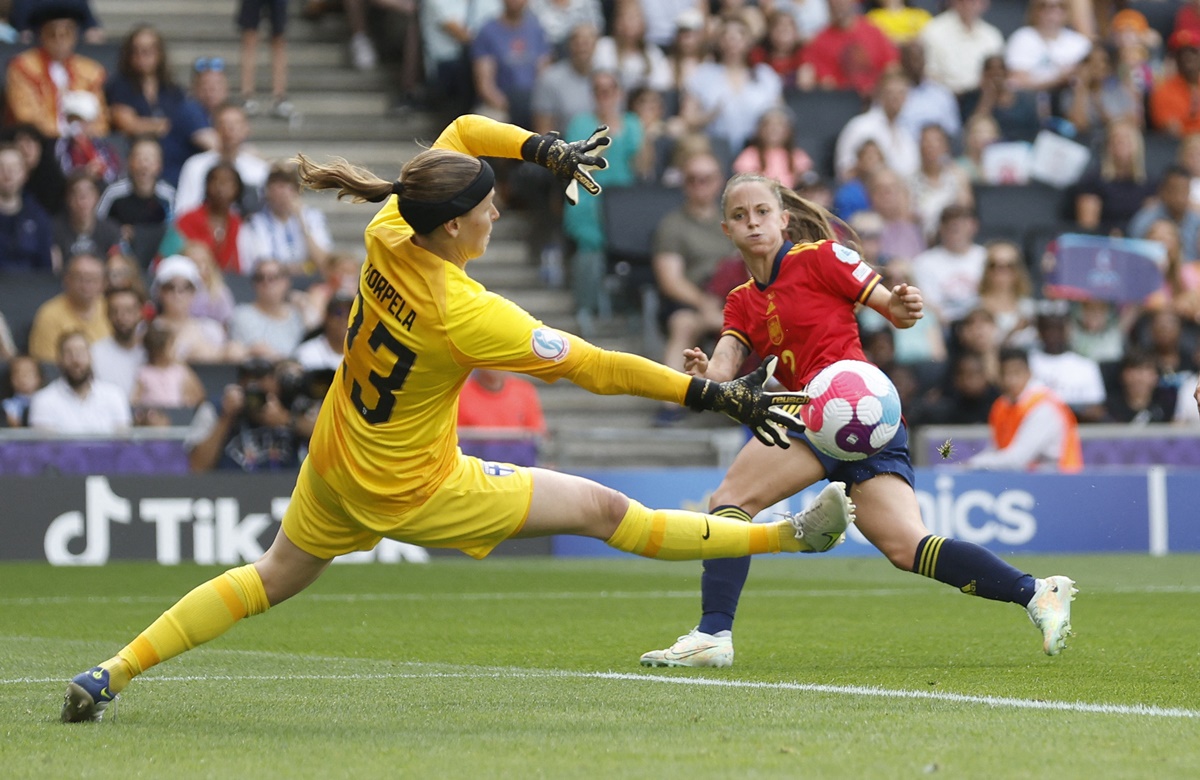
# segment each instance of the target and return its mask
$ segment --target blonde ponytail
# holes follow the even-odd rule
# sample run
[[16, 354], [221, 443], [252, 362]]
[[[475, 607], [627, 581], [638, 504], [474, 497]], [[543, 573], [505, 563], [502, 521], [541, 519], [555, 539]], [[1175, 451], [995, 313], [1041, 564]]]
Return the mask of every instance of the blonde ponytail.
[[299, 178], [303, 185], [313, 190], [338, 189], [337, 199], [348, 198], [357, 203], [368, 202], [381, 202], [393, 193], [393, 183], [382, 179], [364, 168], [352, 164], [342, 158], [335, 158], [323, 165], [318, 165], [300, 153], [293, 161], [296, 165]]

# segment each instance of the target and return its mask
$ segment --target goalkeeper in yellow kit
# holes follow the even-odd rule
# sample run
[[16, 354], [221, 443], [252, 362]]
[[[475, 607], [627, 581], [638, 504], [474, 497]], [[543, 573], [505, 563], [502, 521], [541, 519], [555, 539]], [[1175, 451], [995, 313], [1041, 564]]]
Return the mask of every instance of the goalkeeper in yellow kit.
[[134, 676], [157, 664], [224, 633], [241, 618], [261, 613], [311, 585], [337, 555], [371, 548], [384, 537], [426, 546], [455, 548], [480, 559], [507, 538], [573, 533], [600, 539], [620, 550], [668, 561], [788, 551], [821, 552], [838, 540], [854, 516], [843, 490], [829, 490], [806, 512], [775, 523], [756, 525], [693, 512], [649, 509], [616, 491], [584, 479], [547, 470], [484, 462], [459, 452], [455, 426], [459, 390], [475, 367], [517, 371], [552, 381], [564, 377], [597, 394], [627, 393], [725, 413], [750, 426], [764, 442], [788, 446], [781, 427], [801, 427], [787, 410], [803, 398], [761, 391], [771, 367], [722, 384], [682, 374], [640, 357], [602, 350], [576, 337], [547, 327], [508, 300], [487, 291], [464, 272], [467, 262], [484, 254], [495, 219], [493, 173], [481, 156], [520, 158], [547, 167], [567, 184], [567, 198], [573, 202], [579, 185], [594, 194], [600, 191], [589, 171], [603, 167], [604, 128], [588, 140], [570, 143], [476, 116], [463, 116], [404, 166], [399, 181], [387, 182], [341, 160], [321, 166], [299, 157], [301, 179], [313, 189], [337, 188], [340, 196], [385, 203], [365, 231], [367, 258], [351, 313], [343, 360], [321, 410], [292, 498], [274, 543], [258, 561], [226, 572], [188, 593], [115, 656], [70, 681], [60, 716], [67, 722], [99, 720], [107, 706]]

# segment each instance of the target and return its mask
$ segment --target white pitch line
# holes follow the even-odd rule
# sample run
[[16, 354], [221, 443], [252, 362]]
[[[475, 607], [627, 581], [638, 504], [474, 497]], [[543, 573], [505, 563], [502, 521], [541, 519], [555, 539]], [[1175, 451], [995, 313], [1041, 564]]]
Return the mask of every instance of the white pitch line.
[[[782, 691], [902, 700], [917, 700], [964, 704], [976, 704], [989, 707], [1145, 717], [1195, 719], [1200, 718], [1200, 711], [1139, 704], [1132, 705], [1024, 699], [873, 687], [781, 682], [769, 682], [609, 672], [577, 672], [564, 670], [511, 668], [492, 671], [467, 667], [465, 671], [439, 672], [330, 675], [325, 674], [253, 675], [191, 675], [144, 677], [140, 684], [156, 682], [289, 682], [298, 680], [315, 681], [373, 681], [397, 679], [521, 679], [540, 678], [583, 679], [653, 683], [685, 686]], [[0, 679], [0, 685], [62, 683], [59, 678]]]
[[[357, 593], [339, 594], [317, 593], [301, 595], [300, 599], [317, 602], [355, 603], [360, 602], [441, 602], [571, 600], [615, 600], [694, 599], [699, 596], [699, 588], [692, 590], [638, 591], [532, 592], [402, 593]], [[912, 587], [822, 589], [816, 590], [799, 587], [795, 589], [749, 590], [747, 595], [759, 598], [815, 598], [886, 597], [907, 596], [922, 593], [956, 596], [953, 590], [941, 588], [928, 588], [923, 585]], [[0, 606], [27, 606], [81, 604], [151, 604], [172, 603], [178, 599], [174, 596], [39, 596], [0, 598]], [[1086, 594], [1200, 594], [1199, 585], [1156, 585], [1087, 587]]]

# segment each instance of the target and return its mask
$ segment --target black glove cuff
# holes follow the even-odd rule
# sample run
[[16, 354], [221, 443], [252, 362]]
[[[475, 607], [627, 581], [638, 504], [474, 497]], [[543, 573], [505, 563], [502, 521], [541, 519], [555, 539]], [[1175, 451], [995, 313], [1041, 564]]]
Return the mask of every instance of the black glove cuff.
[[715, 394], [716, 384], [710, 380], [699, 377], [692, 377], [685, 396], [684, 405], [695, 411], [706, 411], [711, 410], [711, 403]]
[[528, 138], [522, 145], [520, 153], [523, 160], [544, 166], [549, 159], [549, 151], [554, 142], [560, 139], [555, 135], [539, 135], [535, 134]]

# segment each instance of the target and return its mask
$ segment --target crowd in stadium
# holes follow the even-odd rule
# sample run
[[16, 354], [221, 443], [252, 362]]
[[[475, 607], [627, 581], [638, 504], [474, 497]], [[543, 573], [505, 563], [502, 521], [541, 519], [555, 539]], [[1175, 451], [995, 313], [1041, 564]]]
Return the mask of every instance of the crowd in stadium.
[[[350, 21], [349, 65], [399, 70], [398, 107], [448, 116], [471, 111], [575, 140], [606, 124], [614, 140], [595, 179], [609, 191], [625, 187], [676, 190], [678, 208], [664, 215], [645, 254], [669, 366], [682, 367], [682, 350], [719, 332], [724, 294], [747, 278], [721, 229], [720, 192], [731, 172], [762, 171], [831, 210], [889, 285], [908, 281], [922, 290], [928, 308], [918, 327], [897, 331], [866, 311], [860, 321], [866, 353], [897, 382], [910, 423], [984, 423], [999, 392], [1001, 349], [1027, 348], [1033, 377], [1056, 392], [1082, 422], [1200, 422], [1192, 396], [1200, 353], [1200, 2], [1097, 0], [938, 0], [860, 4], [854, 0], [348, 0], [343, 4], [320, 1], [303, 8], [310, 19], [341, 7]], [[232, 451], [222, 448], [250, 406], [261, 425], [287, 429], [286, 441], [257, 441], [238, 452], [252, 461], [294, 465], [312, 421], [313, 376], [336, 367], [362, 254], [336, 252], [322, 212], [303, 203], [295, 169], [255, 153], [248, 116], [292, 117], [286, 77], [272, 79], [270, 101], [255, 97], [252, 77], [234, 95], [221, 57], [196, 58], [187, 84], [176, 83], [167, 40], [149, 23], [120, 36], [112, 70], [78, 51], [107, 39], [101, 21], [84, 0], [0, 0], [0, 37], [6, 58], [0, 150], [0, 288], [19, 277], [42, 276], [54, 287], [29, 318], [0, 306], [1, 426], [33, 425], [73, 432], [180, 423], [205, 395], [193, 367], [222, 362], [241, 366], [241, 390], [213, 399], [191, 446], [194, 468], [211, 468]], [[568, 208], [538, 173], [501, 169], [500, 199], [553, 219], [537, 248], [545, 267], [570, 279], [581, 326], [609, 317], [631, 290], [604, 282], [613, 269], [602, 195]], [[1166, 247], [1163, 287], [1143, 301], [1053, 300], [1041, 294], [1042, 259], [1061, 232], [1151, 238]], [[1056, 188], [1041, 227], [1008, 224], [979, 194], [1031, 192], [1027, 179], [1061, 175], [1037, 152], [1042, 144], [1087, 152], [1090, 160], [1073, 183]], [[361, 19], [367, 13], [401, 16], [401, 41], [373, 39]], [[90, 375], [118, 394], [91, 393], [93, 409], [73, 402], [63, 389]], [[853, 108], [830, 129], [829, 95]], [[241, 19], [243, 51], [254, 54], [253, 20]], [[285, 41], [282, 24], [271, 28], [274, 55]], [[37, 393], [55, 373], [63, 378], [54, 394]]]

